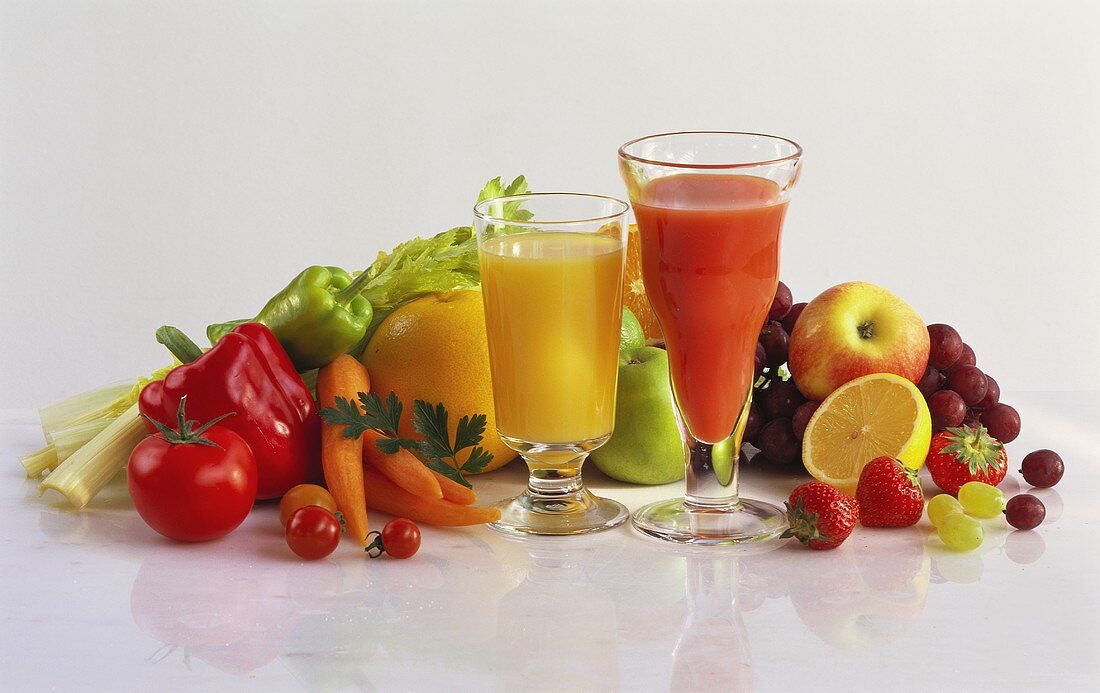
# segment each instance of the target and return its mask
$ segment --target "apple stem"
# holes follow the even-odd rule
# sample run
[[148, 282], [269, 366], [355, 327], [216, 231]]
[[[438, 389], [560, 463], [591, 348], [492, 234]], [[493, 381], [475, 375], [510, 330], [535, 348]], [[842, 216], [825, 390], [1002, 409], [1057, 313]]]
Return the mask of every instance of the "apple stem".
[[861, 339], [870, 339], [874, 333], [874, 323], [870, 321], [866, 321], [859, 324], [856, 328]]

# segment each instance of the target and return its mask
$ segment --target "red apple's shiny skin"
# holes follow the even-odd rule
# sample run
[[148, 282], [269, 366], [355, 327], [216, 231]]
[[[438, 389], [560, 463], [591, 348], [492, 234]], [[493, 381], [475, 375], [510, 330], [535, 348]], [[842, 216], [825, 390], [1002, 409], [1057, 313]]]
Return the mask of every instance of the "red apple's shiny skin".
[[789, 345], [789, 369], [800, 390], [811, 401], [821, 401], [841, 385], [855, 378], [874, 373], [893, 373], [917, 383], [926, 372], [929, 350], [929, 337], [924, 321], [916, 311], [903, 300], [879, 286], [864, 282], [847, 282], [828, 289], [808, 304], [797, 321]]

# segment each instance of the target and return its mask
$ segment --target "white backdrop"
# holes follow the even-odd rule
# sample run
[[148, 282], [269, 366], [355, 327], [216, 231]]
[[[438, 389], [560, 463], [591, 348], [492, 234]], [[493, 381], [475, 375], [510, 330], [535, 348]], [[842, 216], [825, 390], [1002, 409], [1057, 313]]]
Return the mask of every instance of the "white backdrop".
[[162, 323], [176, 324], [199, 338], [207, 322], [247, 315], [307, 263], [337, 264], [356, 270], [403, 238], [468, 223], [471, 200], [488, 177], [526, 173], [533, 187], [623, 194], [614, 159], [617, 145], [633, 136], [674, 129], [744, 129], [788, 135], [806, 148], [805, 172], [787, 218], [783, 276], [801, 301], [844, 279], [879, 282], [908, 300], [929, 321], [955, 324], [1005, 390], [1100, 388], [1097, 256], [1100, 252], [1100, 2], [592, 2], [112, 1], [0, 1], [0, 408], [30, 407], [113, 380], [132, 378], [167, 362], [152, 333]]

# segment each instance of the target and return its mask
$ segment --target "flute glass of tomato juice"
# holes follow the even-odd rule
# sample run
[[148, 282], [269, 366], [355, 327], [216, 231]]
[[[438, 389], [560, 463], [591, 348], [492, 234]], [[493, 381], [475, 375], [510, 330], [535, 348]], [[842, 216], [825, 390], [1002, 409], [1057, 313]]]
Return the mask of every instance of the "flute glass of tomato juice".
[[786, 138], [745, 132], [709, 131], [653, 135], [627, 142], [618, 151], [620, 172], [627, 187], [641, 237], [642, 277], [668, 349], [671, 383], [686, 451], [686, 496], [645, 505], [632, 515], [633, 526], [645, 534], [676, 542], [698, 544], [737, 544], [776, 538], [788, 527], [784, 512], [774, 504], [743, 498], [738, 494], [738, 460], [752, 395], [756, 342], [778, 285], [781, 231], [789, 200], [800, 173], [801, 146]]

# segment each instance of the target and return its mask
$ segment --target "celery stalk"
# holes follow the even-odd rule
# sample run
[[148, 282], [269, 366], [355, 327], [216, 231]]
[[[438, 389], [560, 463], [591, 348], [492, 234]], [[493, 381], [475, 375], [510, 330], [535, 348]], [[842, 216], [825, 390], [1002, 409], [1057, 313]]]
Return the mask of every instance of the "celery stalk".
[[[36, 478], [48, 471], [54, 470], [101, 434], [122, 415], [133, 408], [143, 387], [151, 381], [163, 379], [168, 372], [178, 364], [177, 362], [133, 383], [112, 384], [70, 397], [39, 409], [39, 416], [47, 445], [20, 458], [29, 478]], [[65, 483], [70, 487], [78, 486], [77, 480], [71, 478]], [[98, 492], [97, 482], [94, 478], [90, 483]]]
[[133, 401], [126, 401], [124, 406], [118, 406], [131, 391], [133, 382], [112, 384], [72, 396], [39, 409], [39, 417], [47, 442], [53, 442], [55, 433], [75, 425], [89, 422], [113, 414], [112, 419], [126, 409]]
[[101, 418], [82, 423], [68, 426], [53, 432], [54, 439], [53, 443], [59, 463], [64, 461], [106, 428], [113, 419], [109, 418]]
[[133, 404], [90, 441], [57, 467], [39, 486], [39, 493], [52, 489], [64, 495], [75, 509], [82, 509], [120, 471], [124, 468], [132, 451], [148, 433], [139, 413], [137, 404]]
[[54, 443], [49, 443], [40, 449], [19, 458], [25, 469], [28, 478], [37, 478], [47, 471], [56, 468], [60, 463]]
[[[111, 410], [111, 406], [116, 406], [131, 389], [132, 385], [126, 385], [119, 394], [112, 394], [112, 399], [105, 405], [96, 403], [94, 397], [83, 400], [83, 405], [95, 407], [89, 410], [81, 410], [76, 407], [71, 407], [67, 414], [76, 416], [73, 420], [63, 421], [55, 408], [52, 415], [45, 414], [46, 410], [56, 406], [52, 405], [41, 410], [43, 421], [49, 420], [50, 424], [43, 424], [43, 432], [48, 442], [46, 446], [26, 455], [20, 457], [29, 478], [36, 478], [48, 470], [52, 470], [99, 434], [117, 417]], [[77, 403], [83, 397], [79, 395], [68, 399], [65, 403]], [[87, 394], [98, 394], [103, 390]]]

